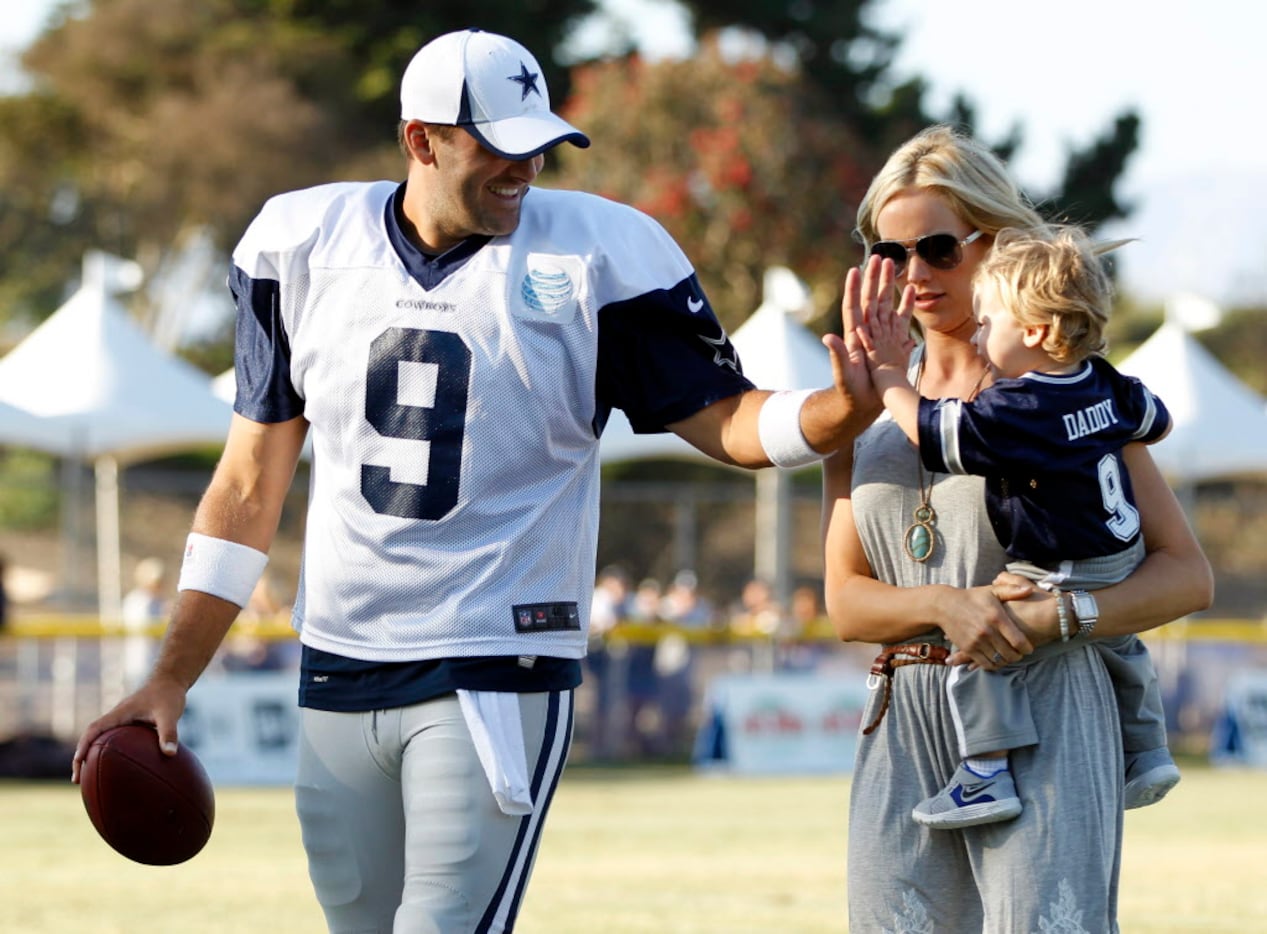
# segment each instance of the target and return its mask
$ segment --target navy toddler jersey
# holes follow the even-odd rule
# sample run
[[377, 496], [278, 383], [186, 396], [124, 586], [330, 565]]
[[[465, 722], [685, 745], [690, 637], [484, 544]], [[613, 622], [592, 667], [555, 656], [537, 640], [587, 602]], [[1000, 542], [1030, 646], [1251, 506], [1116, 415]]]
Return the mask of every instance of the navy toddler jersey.
[[1100, 557], [1123, 551], [1138, 538], [1140, 524], [1127, 471], [1121, 459], [1121, 447], [1131, 442], [1152, 442], [1163, 435], [1171, 419], [1163, 403], [1138, 380], [1119, 373], [1104, 359], [1092, 356], [1075, 373], [1054, 375], [1032, 372], [1015, 379], [1000, 379], [970, 402], [956, 399], [921, 400], [919, 408], [920, 454], [928, 470], [985, 476], [988, 512], [997, 537], [1011, 557], [1044, 566], [1060, 561]]

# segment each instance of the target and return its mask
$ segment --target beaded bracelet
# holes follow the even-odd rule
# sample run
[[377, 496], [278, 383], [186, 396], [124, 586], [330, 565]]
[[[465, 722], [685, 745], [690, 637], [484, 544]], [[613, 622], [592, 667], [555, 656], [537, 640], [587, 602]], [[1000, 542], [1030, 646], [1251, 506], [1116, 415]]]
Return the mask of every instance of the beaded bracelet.
[[1064, 599], [1064, 593], [1056, 588], [1055, 593], [1057, 601], [1057, 609], [1061, 639], [1062, 642], [1067, 642], [1071, 639], [1069, 614]]

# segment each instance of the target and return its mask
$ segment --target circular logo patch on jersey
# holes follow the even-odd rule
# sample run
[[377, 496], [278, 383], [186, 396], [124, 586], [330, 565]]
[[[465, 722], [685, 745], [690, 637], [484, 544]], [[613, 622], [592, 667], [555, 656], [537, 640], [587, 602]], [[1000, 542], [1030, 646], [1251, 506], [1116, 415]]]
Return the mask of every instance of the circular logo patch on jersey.
[[573, 298], [574, 288], [571, 278], [565, 271], [552, 267], [542, 267], [529, 270], [523, 280], [521, 287], [521, 296], [528, 307], [536, 312], [548, 315], [553, 314], [563, 307]]

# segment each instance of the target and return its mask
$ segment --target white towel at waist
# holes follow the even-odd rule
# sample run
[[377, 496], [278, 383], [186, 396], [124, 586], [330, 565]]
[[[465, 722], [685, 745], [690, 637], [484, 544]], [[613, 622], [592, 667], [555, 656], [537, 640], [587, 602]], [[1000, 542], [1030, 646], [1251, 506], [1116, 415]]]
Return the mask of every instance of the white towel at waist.
[[474, 691], [459, 689], [457, 693], [461, 708], [481, 763], [500, 809], [507, 815], [525, 815], [531, 813], [534, 806], [528, 781], [527, 766], [518, 693], [509, 692]]

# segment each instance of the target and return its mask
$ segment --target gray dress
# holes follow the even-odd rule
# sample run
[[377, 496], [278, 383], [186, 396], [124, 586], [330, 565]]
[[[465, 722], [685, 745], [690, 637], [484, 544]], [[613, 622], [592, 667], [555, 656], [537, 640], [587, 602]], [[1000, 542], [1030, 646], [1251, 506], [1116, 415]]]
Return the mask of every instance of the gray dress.
[[[945, 684], [948, 668], [910, 664], [895, 671], [890, 708], [874, 733], [860, 737], [852, 784], [848, 846], [849, 912], [851, 932], [1059, 934], [1115, 932], [1123, 819], [1121, 743], [1113, 690], [1100, 655], [1086, 642], [1052, 643], [1037, 650], [1023, 667], [1039, 743], [1012, 753], [1012, 769], [1025, 810], [1016, 820], [951, 831], [929, 829], [912, 820], [911, 808], [947, 783], [960, 760]], [[917, 451], [887, 416], [857, 440], [853, 481], [853, 513], [868, 560], [878, 580], [899, 585], [987, 585], [1007, 562], [987, 519], [981, 478], [936, 474], [930, 500], [937, 514], [936, 551], [921, 565], [907, 558], [901, 541], [919, 501]], [[870, 723], [879, 709], [881, 691], [873, 691], [862, 722]], [[946, 642], [939, 632], [912, 641]]]

